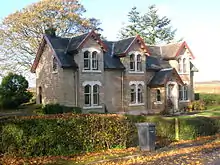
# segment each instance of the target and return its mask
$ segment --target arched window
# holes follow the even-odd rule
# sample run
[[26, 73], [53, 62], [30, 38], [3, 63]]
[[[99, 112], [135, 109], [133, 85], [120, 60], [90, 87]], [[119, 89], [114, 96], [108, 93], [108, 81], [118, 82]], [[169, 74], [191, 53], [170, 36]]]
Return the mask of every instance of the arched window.
[[137, 95], [137, 102], [139, 103], [143, 103], [143, 87], [140, 83], [138, 86]]
[[130, 70], [133, 71], [135, 70], [135, 56], [136, 55], [132, 54], [130, 56]]
[[137, 56], [137, 71], [142, 71], [142, 64], [141, 55], [139, 53]]
[[134, 104], [135, 102], [136, 104], [136, 88], [135, 84], [133, 84], [130, 86], [130, 90], [131, 98], [130, 102]]
[[186, 58], [183, 58], [183, 73], [186, 73], [187, 66], [186, 62]]
[[85, 51], [84, 54], [84, 70], [90, 70], [90, 52], [89, 51]]
[[156, 92], [156, 101], [159, 101], [157, 102], [161, 101], [161, 93], [159, 89], [157, 89]]
[[179, 73], [182, 73], [182, 65], [183, 67], [182, 63], [182, 59], [180, 57], [178, 60], [178, 69]]
[[91, 86], [90, 85], [86, 85], [84, 88], [84, 99], [85, 97], [84, 102], [85, 100], [84, 104], [87, 106], [91, 106]]
[[92, 70], [98, 70], [98, 58], [97, 53], [98, 52], [94, 51], [92, 53]]
[[93, 86], [93, 105], [99, 105], [99, 86], [97, 84]]
[[56, 58], [54, 56], [53, 58], [53, 69], [52, 67], [53, 71], [53, 72], [57, 72], [58, 70], [58, 63]]

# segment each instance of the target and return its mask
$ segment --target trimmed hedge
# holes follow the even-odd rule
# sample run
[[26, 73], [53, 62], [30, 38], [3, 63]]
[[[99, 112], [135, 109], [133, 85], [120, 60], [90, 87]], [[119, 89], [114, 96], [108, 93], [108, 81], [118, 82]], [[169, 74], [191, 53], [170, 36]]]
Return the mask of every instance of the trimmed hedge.
[[220, 94], [200, 94], [200, 99], [204, 101], [205, 105], [220, 105]]
[[79, 115], [70, 114], [66, 115], [54, 115], [33, 117], [27, 118], [29, 117], [5, 121], [6, 122], [1, 123], [0, 130], [0, 153], [7, 153], [19, 156], [32, 156], [55, 155], [67, 155], [71, 154], [84, 152], [101, 150], [111, 148], [118, 146], [127, 146], [131, 143], [129, 140], [132, 135], [130, 135], [130, 129], [134, 130], [131, 124], [126, 119], [126, 117], [114, 115]]
[[46, 104], [42, 109], [43, 114], [55, 114], [70, 113], [68, 112], [75, 113], [82, 113], [82, 109], [79, 107], [69, 107], [57, 104]]
[[[75, 114], [67, 113], [69, 114], [48, 115], [42, 116], [20, 117], [3, 121], [1, 121], [0, 128], [0, 153], [6, 153], [18, 156], [35, 156], [58, 155], [67, 155], [85, 152], [101, 150], [118, 147], [128, 147], [137, 146], [138, 144], [137, 130], [134, 123], [143, 122], [150, 122], [156, 124], [156, 135], [174, 142], [175, 138], [175, 120], [174, 118], [143, 116], [136, 116], [128, 115], [126, 116], [110, 114]], [[200, 136], [212, 135], [216, 133], [220, 130], [220, 122], [219, 118], [195, 117], [189, 118], [179, 118], [179, 135], [180, 139], [194, 139]]]

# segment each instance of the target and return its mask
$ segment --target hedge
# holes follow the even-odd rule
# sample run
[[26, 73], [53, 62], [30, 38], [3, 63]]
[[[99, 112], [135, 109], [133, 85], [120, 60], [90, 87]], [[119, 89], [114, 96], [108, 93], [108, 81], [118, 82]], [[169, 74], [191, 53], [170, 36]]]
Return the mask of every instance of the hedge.
[[[67, 155], [86, 152], [102, 150], [117, 147], [128, 147], [137, 146], [138, 144], [137, 130], [134, 123], [141, 122], [150, 122], [156, 124], [156, 135], [160, 137], [165, 138], [172, 141], [175, 140], [175, 119], [162, 117], [132, 116], [130, 115], [126, 116], [110, 114], [77, 114], [67, 113], [69, 114], [47, 115], [43, 116], [21, 117], [5, 120], [0, 123], [0, 154], [10, 154], [18, 156], [36, 156], [59, 155]], [[179, 118], [179, 135], [180, 139], [193, 139], [199, 136], [212, 135], [218, 132], [220, 127], [220, 122], [219, 118], [195, 117], [189, 118]]]
[[1, 135], [0, 140], [0, 153], [7, 153], [20, 156], [32, 156], [55, 155], [66, 155], [84, 152], [101, 150], [111, 148], [118, 146], [126, 146], [131, 143], [129, 140], [132, 135], [130, 135], [130, 129], [133, 130], [131, 123], [128, 122], [125, 117], [121, 116], [113, 115], [79, 115], [69, 114], [67, 115], [53, 115], [33, 117], [20, 118], [12, 120], [5, 121], [4, 123], [1, 123], [1, 127], [0, 131]]

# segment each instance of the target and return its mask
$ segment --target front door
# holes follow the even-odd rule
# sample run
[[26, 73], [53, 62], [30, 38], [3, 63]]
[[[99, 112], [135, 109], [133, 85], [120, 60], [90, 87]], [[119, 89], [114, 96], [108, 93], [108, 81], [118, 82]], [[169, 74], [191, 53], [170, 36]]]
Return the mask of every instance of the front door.
[[176, 111], [177, 109], [178, 111], [178, 86], [176, 82], [169, 82], [171, 83], [167, 83], [167, 96], [168, 104], [170, 100], [171, 102], [172, 106], [173, 105], [172, 109]]

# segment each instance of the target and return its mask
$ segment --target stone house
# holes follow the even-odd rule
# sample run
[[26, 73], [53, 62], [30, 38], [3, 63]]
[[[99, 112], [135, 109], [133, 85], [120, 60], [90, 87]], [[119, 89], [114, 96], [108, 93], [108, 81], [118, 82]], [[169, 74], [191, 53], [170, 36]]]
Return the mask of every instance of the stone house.
[[109, 41], [102, 41], [94, 31], [71, 38], [62, 38], [55, 35], [45, 35], [44, 34], [31, 69], [31, 72], [36, 74], [36, 82], [37, 104], [58, 103], [62, 105], [82, 107], [84, 112], [92, 111], [105, 112], [123, 112], [127, 113], [131, 112], [156, 113], [163, 111], [168, 105], [172, 105], [170, 109], [176, 111], [181, 109], [194, 99], [193, 80], [194, 72], [198, 71], [191, 61], [195, 58], [186, 42], [169, 44], [162, 46], [149, 46], [144, 43], [143, 39], [139, 36], [129, 38], [113, 42]]

